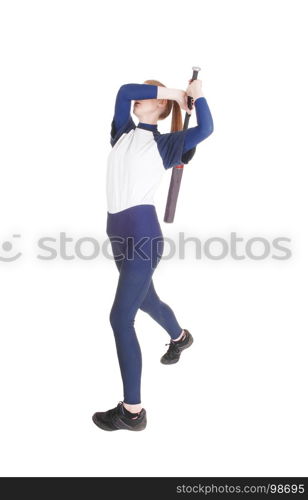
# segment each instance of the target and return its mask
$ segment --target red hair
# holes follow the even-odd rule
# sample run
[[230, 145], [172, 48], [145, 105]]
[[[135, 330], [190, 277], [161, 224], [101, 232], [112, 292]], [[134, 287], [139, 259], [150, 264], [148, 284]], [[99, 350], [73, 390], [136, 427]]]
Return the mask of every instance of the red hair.
[[[167, 100], [167, 103], [163, 112], [159, 115], [158, 119], [161, 120], [165, 119], [172, 111], [171, 124], [171, 132], [182, 130], [183, 128], [182, 114], [180, 106], [177, 101], [171, 100]], [[155, 80], [146, 80], [144, 83], [158, 86], [167, 87], [159, 81]]]

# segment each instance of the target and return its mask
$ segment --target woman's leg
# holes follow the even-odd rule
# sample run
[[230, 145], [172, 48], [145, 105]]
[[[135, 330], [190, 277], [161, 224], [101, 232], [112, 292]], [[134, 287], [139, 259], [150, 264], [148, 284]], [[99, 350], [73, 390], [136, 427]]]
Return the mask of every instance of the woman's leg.
[[114, 301], [110, 313], [110, 322], [114, 333], [118, 358], [120, 367], [124, 390], [124, 402], [128, 405], [137, 405], [141, 403], [140, 389], [141, 383], [142, 360], [140, 348], [134, 326], [135, 316], [146, 295], [154, 270], [151, 265], [150, 261], [145, 261], [136, 257], [132, 260], [124, 259], [121, 263], [118, 283]]
[[144, 299], [140, 307], [141, 310], [147, 313], [159, 324], [166, 330], [172, 339], [177, 339], [181, 334], [183, 330], [177, 320], [173, 311], [169, 305], [160, 300], [155, 290], [153, 280], [151, 280], [146, 297]]
[[[148, 314], [159, 324], [164, 328], [173, 340], [178, 340], [179, 336], [183, 333], [183, 330], [178, 322], [174, 313], [170, 306], [161, 301], [155, 290], [152, 278], [146, 295], [140, 306], [140, 309]], [[124, 245], [116, 241], [115, 242], [111, 241], [113, 253], [115, 257], [125, 253]], [[114, 259], [119, 272], [121, 271], [123, 259]]]
[[[137, 405], [141, 403], [140, 393], [142, 361], [140, 348], [134, 327], [135, 316], [138, 310], [142, 306], [156, 318], [168, 329], [173, 339], [179, 336], [181, 330], [171, 309], [165, 304], [160, 301], [154, 289], [154, 284], [149, 291], [152, 280], [152, 275], [162, 255], [164, 244], [163, 238], [154, 206], [150, 205], [132, 207], [117, 214], [108, 214], [108, 234], [113, 242], [113, 236], [125, 236], [124, 243], [114, 243], [112, 247], [119, 273], [119, 280], [113, 305], [110, 314], [110, 320], [114, 333], [117, 351], [124, 388], [124, 402], [128, 405]], [[121, 259], [115, 257], [122, 253]], [[133, 258], [131, 258], [131, 252], [133, 248]]]

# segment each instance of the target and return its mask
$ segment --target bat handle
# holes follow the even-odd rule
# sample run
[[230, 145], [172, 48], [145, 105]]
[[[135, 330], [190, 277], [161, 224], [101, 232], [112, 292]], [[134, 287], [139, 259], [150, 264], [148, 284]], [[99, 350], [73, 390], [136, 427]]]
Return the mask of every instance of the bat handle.
[[[193, 73], [192, 77], [190, 81], [196, 80], [198, 78], [198, 74], [201, 69], [200, 67], [194, 66], [191, 68], [193, 69]], [[188, 96], [187, 104], [189, 109], [191, 110], [193, 107], [193, 98], [190, 96]]]

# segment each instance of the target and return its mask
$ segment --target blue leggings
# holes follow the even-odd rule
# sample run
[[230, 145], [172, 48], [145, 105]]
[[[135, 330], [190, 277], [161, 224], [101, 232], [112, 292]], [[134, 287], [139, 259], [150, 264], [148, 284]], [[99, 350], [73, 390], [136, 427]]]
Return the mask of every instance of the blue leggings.
[[171, 338], [177, 338], [182, 330], [171, 308], [159, 298], [155, 290], [152, 277], [163, 253], [164, 241], [154, 204], [144, 204], [131, 207], [116, 213], [107, 213], [107, 234], [110, 240], [113, 254], [119, 273], [118, 283], [114, 300], [110, 313], [110, 321], [114, 334], [124, 390], [124, 402], [128, 404], [141, 404], [141, 397], [140, 393], [142, 362], [141, 352], [134, 326], [136, 314], [139, 308], [147, 313], [168, 332]]

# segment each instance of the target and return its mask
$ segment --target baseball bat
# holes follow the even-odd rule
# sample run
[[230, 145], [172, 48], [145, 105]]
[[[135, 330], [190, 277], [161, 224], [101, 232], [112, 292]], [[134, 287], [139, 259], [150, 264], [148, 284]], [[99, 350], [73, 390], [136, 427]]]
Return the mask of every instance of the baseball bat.
[[[165, 210], [164, 218], [164, 222], [171, 223], [175, 220], [174, 219], [179, 192], [183, 173], [184, 164], [180, 164], [173, 167], [170, 182]], [[198, 79], [198, 73], [201, 69], [200, 67], [194, 66], [192, 67], [193, 71], [192, 80]], [[183, 130], [187, 129], [189, 124], [190, 114], [186, 112], [184, 123]], [[189, 109], [193, 108], [192, 102], [193, 98], [190, 96], [188, 96], [187, 103]]]

